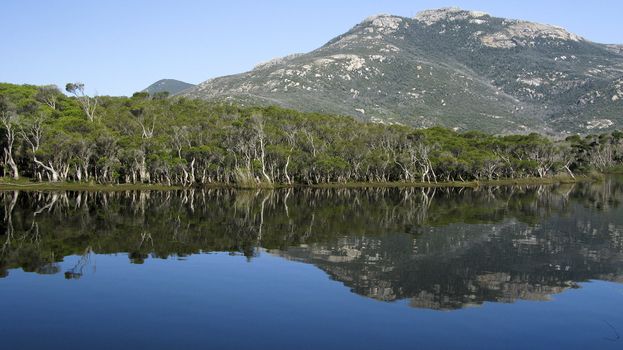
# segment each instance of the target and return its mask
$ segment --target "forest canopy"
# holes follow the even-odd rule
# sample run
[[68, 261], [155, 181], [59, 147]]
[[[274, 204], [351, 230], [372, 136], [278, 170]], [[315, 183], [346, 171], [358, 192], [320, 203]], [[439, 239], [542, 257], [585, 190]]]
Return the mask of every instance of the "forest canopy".
[[16, 85], [3, 83], [0, 87], [0, 141], [3, 176], [15, 179], [24, 177], [39, 181], [91, 182], [105, 184], [142, 183], [189, 186], [216, 183], [247, 187], [280, 184], [310, 184], [358, 182], [425, 182], [511, 179], [553, 176], [562, 173], [572, 176], [593, 171], [605, 171], [623, 161], [623, 133], [617, 131], [600, 135], [572, 136], [558, 140], [537, 134], [495, 136], [475, 131], [459, 132], [443, 128], [416, 129], [408, 126], [365, 123], [343, 116], [299, 112], [277, 107], [249, 107], [172, 97], [162, 94], [135, 93], [132, 97], [91, 97], [84, 94], [84, 85], [80, 83], [67, 84], [68, 97], [55, 86]]

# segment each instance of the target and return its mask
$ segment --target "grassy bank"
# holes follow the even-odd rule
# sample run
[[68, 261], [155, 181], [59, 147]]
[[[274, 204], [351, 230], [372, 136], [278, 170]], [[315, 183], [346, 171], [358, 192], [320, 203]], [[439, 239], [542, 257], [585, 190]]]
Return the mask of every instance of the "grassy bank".
[[58, 190], [69, 191], [117, 191], [140, 190], [159, 190], [157, 191], [183, 189], [179, 186], [171, 186], [155, 184], [104, 184], [90, 183], [68, 182], [37, 182], [24, 178], [16, 181], [14, 180], [0, 179], [0, 190], [50, 191]]
[[530, 178], [508, 179], [473, 181], [467, 181], [463, 182], [459, 181], [430, 183], [426, 182], [366, 182], [344, 183], [334, 183], [313, 185], [310, 187], [323, 188], [360, 188], [383, 187], [414, 187], [423, 188], [464, 187], [497, 186], [530, 185], [546, 185], [592, 181], [598, 181], [604, 178], [602, 174], [592, 174], [591, 175], [571, 177], [569, 176], [558, 176], [542, 178]]
[[[588, 175], [572, 177], [563, 175], [551, 177], [541, 178], [499, 179], [498, 180], [439, 182], [435, 183], [421, 182], [363, 182], [331, 183], [311, 185], [293, 185], [260, 183], [255, 186], [239, 186], [223, 184], [209, 184], [203, 187], [208, 188], [266, 189], [274, 189], [296, 187], [325, 188], [425, 188], [461, 187], [472, 188], [483, 186], [542, 185], [560, 184], [603, 180], [604, 174], [593, 173]], [[56, 190], [77, 191], [117, 191], [140, 190], [155, 190], [159, 191], [184, 189], [182, 186], [171, 186], [156, 184], [107, 184], [64, 182], [35, 182], [28, 179], [21, 179], [17, 181], [4, 179], [0, 179], [0, 190], [52, 191]], [[622, 168], [619, 174], [623, 174]]]
[[606, 174], [617, 175], [623, 175], [623, 165], [619, 165], [607, 169], [605, 172]]

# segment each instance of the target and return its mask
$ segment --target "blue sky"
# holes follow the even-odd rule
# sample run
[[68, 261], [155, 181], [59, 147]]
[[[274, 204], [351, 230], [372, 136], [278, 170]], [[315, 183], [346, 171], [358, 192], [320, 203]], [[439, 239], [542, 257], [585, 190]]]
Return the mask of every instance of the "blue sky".
[[606, 43], [623, 43], [623, 0], [592, 1], [554, 0], [492, 1], [434, 1], [412, 0], [375, 1], [371, 0], [257, 1], [231, 0], [225, 1], [155, 0], [93, 1], [55, 0], [0, 0], [0, 30], [2, 34], [0, 57], [0, 81], [15, 83], [54, 84], [61, 86], [70, 81], [83, 81], [89, 93], [105, 95], [129, 95], [162, 78], [172, 78], [195, 83], [214, 77], [250, 70], [256, 63], [287, 54], [313, 50], [372, 14], [387, 13], [410, 17], [424, 9], [452, 6], [488, 12], [495, 16], [517, 18], [558, 25], [594, 41]]

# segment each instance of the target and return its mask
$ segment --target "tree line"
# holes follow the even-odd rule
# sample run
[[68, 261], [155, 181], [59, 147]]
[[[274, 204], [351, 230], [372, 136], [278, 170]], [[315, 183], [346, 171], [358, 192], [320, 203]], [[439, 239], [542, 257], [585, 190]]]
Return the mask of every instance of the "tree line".
[[537, 134], [496, 136], [475, 131], [459, 132], [444, 128], [416, 129], [408, 126], [365, 123], [348, 117], [313, 113], [304, 113], [277, 107], [249, 107], [181, 98], [169, 98], [166, 93], [152, 95], [140, 92], [131, 97], [89, 96], [84, 93], [84, 83], [66, 84], [67, 96], [54, 86], [15, 85], [3, 83], [0, 87], [0, 145], [3, 150], [1, 161], [4, 176], [16, 179], [24, 177], [37, 181], [64, 181], [108, 184], [139, 183], [190, 186], [216, 183], [248, 187], [281, 185], [359, 182], [426, 182], [516, 179], [531, 177], [547, 177], [563, 174], [573, 177], [593, 171], [606, 171], [623, 161], [623, 133], [618, 131], [598, 135], [572, 136], [558, 140]]

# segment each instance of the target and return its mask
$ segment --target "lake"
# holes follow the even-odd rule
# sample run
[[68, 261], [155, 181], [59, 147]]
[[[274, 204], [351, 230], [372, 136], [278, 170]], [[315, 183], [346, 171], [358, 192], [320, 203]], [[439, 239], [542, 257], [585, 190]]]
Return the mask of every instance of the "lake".
[[238, 190], [216, 189], [175, 191], [67, 192], [1, 191], [2, 215], [0, 242], [0, 335], [3, 349], [85, 349], [138, 348], [163, 349], [198, 348], [231, 349], [466, 349], [623, 349], [623, 178], [609, 177], [604, 182], [541, 186], [461, 188], [411, 188]]

